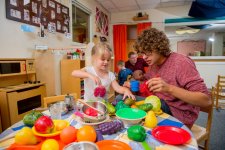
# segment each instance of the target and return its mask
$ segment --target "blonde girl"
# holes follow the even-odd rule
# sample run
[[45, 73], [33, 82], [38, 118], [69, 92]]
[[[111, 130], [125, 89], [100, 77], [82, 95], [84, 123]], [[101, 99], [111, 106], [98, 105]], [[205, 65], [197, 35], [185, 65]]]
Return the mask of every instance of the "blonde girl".
[[105, 98], [107, 97], [107, 93], [109, 92], [110, 86], [117, 92], [121, 94], [123, 94], [123, 100], [127, 97], [134, 99], [135, 99], [135, 97], [128, 88], [120, 86], [116, 80], [115, 76], [113, 72], [109, 71], [109, 64], [111, 60], [111, 57], [112, 53], [110, 47], [105, 43], [98, 43], [93, 47], [91, 52], [92, 60], [92, 66], [87, 66], [83, 68], [80, 70], [75, 70], [72, 72], [72, 76], [80, 78], [84, 78], [84, 91], [85, 89], [84, 98], [86, 100], [91, 100], [96, 99], [94, 96], [94, 90], [97, 86], [101, 85], [105, 87], [107, 92]]

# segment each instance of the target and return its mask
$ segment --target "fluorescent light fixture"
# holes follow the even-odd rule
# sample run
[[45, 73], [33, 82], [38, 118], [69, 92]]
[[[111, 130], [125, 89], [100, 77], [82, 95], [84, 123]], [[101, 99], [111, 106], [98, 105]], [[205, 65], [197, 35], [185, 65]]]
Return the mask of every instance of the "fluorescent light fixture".
[[212, 42], [216, 40], [213, 38], [209, 38], [209, 42], [210, 41]]
[[178, 33], [179, 35], [187, 33], [192, 34], [196, 33], [200, 31], [200, 29], [184, 28], [179, 28], [181, 29], [178, 29], [175, 31], [177, 35]]
[[192, 34], [196, 33], [200, 31], [200, 29], [189, 29], [191, 30], [186, 30], [186, 32]]

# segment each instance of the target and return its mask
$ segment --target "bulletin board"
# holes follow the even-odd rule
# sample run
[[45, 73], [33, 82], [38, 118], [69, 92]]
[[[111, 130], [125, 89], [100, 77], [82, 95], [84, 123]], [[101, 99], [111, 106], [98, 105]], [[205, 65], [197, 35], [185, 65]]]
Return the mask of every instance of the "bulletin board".
[[47, 29], [62, 33], [69, 32], [69, 18], [70, 20], [69, 13], [69, 8], [53, 0], [5, 0], [6, 6], [6, 18], [11, 20], [20, 22], [36, 26], [40, 26], [40, 22], [45, 28], [49, 28]]

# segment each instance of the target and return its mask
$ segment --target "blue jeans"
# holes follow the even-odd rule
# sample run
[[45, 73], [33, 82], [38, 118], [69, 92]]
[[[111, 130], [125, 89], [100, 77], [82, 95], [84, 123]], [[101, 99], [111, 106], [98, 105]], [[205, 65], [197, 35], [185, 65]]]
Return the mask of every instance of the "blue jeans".
[[[160, 99], [161, 103], [161, 107], [162, 111], [172, 116], [172, 114], [169, 107], [165, 101], [166, 100]], [[136, 101], [145, 100], [145, 97], [137, 96], [135, 94], [136, 100]], [[124, 95], [117, 95], [115, 99], [117, 101], [118, 101], [122, 100], [123, 96]]]

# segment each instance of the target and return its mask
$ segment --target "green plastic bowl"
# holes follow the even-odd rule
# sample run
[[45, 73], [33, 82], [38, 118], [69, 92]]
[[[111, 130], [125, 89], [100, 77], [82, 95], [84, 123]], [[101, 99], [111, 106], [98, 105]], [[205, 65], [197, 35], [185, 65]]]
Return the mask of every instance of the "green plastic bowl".
[[123, 121], [124, 124], [129, 125], [133, 125], [137, 124], [143, 120], [141, 119], [144, 119], [147, 114], [145, 111], [139, 109], [133, 108], [125, 108], [118, 110], [116, 113], [117, 118]]

